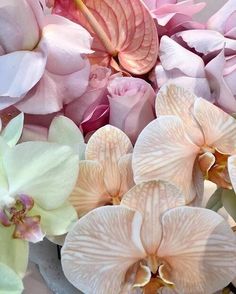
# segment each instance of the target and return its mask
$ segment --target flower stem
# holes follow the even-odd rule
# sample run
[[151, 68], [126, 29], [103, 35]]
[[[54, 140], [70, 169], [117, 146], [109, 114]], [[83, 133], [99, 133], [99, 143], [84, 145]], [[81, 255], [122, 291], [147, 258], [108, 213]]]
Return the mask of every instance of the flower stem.
[[105, 47], [108, 53], [112, 56], [117, 56], [118, 52], [111, 43], [111, 42], [107, 35], [100, 24], [98, 23], [96, 19], [83, 2], [82, 0], [75, 0], [76, 4], [87, 20]]

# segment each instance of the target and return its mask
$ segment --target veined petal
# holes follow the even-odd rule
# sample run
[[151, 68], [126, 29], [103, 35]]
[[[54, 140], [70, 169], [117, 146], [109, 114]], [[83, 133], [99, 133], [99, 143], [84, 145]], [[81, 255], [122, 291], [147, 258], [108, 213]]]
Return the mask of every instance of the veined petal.
[[119, 293], [124, 285], [126, 273], [131, 266], [139, 260], [143, 259], [146, 255], [140, 239], [140, 233], [142, 218], [140, 213], [121, 206], [110, 206], [108, 207], [102, 207], [92, 211], [78, 221], [72, 231], [68, 233], [62, 251], [62, 264], [64, 272], [69, 281], [80, 290], [85, 293], [91, 294], [95, 293], [100, 294], [106, 293], [113, 294]]
[[17, 294], [22, 293], [23, 289], [24, 289], [22, 281], [18, 275], [9, 267], [6, 265], [2, 263], [0, 263], [0, 294]]
[[116, 196], [118, 190], [119, 192], [121, 178], [120, 173], [118, 167], [118, 162], [121, 157], [126, 154], [132, 152], [133, 148], [131, 143], [127, 135], [118, 128], [108, 125], [101, 128], [93, 134], [89, 141], [87, 145], [85, 156], [86, 160], [94, 160], [99, 161], [103, 168], [104, 172], [104, 181], [108, 192], [112, 195]]
[[193, 115], [193, 107], [194, 103], [197, 98], [194, 94], [183, 88], [175, 85], [170, 84], [166, 84], [159, 91], [156, 99], [155, 106], [157, 116], [162, 115], [175, 115], [179, 117], [183, 121], [186, 126], [186, 128], [190, 137], [196, 144], [201, 145], [204, 139], [202, 132], [198, 124]]
[[183, 207], [178, 207], [164, 213], [162, 218], [163, 232], [163, 238], [160, 246], [158, 250], [158, 256], [167, 262], [169, 266], [164, 266], [163, 271], [164, 277], [173, 282], [178, 290], [182, 293], [195, 294], [199, 294], [212, 293], [223, 288], [230, 283], [236, 274], [236, 240], [234, 234], [229, 226], [220, 215], [210, 210], [201, 208]]
[[143, 130], [138, 139], [134, 148], [133, 158], [133, 162], [134, 179], [136, 183], [139, 183], [154, 180], [159, 180], [170, 181], [180, 189], [184, 193], [187, 203], [191, 202], [195, 196], [196, 192], [192, 182], [192, 172], [195, 159], [199, 151], [199, 147], [193, 144], [186, 133], [185, 127], [181, 119], [175, 116], [161, 116], [152, 122]]
[[28, 242], [18, 239], [13, 239], [14, 226], [8, 227], [10, 228], [5, 227], [0, 224], [0, 262], [5, 264], [11, 268], [21, 277], [23, 277], [26, 271], [28, 262], [28, 252], [29, 254]]
[[54, 142], [58, 143], [62, 145], [67, 145], [71, 147], [75, 152], [75, 153], [79, 155], [80, 159], [84, 158], [85, 146], [84, 139], [82, 134], [78, 127], [77, 127], [73, 121], [66, 117], [62, 116], [58, 116], [53, 119], [51, 124], [49, 128], [48, 139], [49, 142]]
[[236, 191], [236, 155], [235, 155], [228, 157], [228, 170], [232, 186], [233, 186], [234, 191]]
[[86, 161], [80, 161], [80, 170], [76, 185], [75, 186], [73, 191], [70, 196], [69, 200], [77, 210], [79, 217], [85, 214], [91, 210], [97, 207], [107, 205], [112, 203], [111, 198], [109, 194], [106, 189], [104, 182], [104, 172], [102, 167], [100, 163], [96, 161], [84, 160]]
[[71, 192], [75, 185], [78, 173], [78, 158], [69, 147], [47, 142], [27, 142], [16, 145], [14, 148], [9, 149], [4, 155], [3, 159], [3, 163], [6, 173], [9, 185], [9, 194], [14, 197], [18, 194], [26, 194], [32, 197], [43, 209], [54, 209], [63, 204]]
[[194, 107], [194, 115], [201, 127], [203, 131], [205, 139], [205, 144], [208, 146], [217, 148], [220, 152], [225, 153], [232, 154], [236, 149], [236, 122], [234, 118], [209, 102], [199, 97], [195, 102]]
[[131, 153], [129, 154], [123, 155], [118, 162], [118, 168], [120, 172], [121, 178], [121, 182], [120, 189], [119, 193], [121, 197], [129, 190], [135, 185], [133, 177], [132, 162], [132, 155]]
[[124, 195], [121, 204], [127, 206], [132, 209], [138, 211], [142, 214], [143, 218], [143, 222], [141, 230], [141, 239], [144, 247], [147, 253], [151, 255], [156, 254], [157, 249], [159, 246], [162, 236], [161, 215], [167, 210], [178, 206], [185, 205], [185, 199], [184, 197], [175, 186], [164, 182], [151, 181], [151, 182], [144, 183], [137, 185]]

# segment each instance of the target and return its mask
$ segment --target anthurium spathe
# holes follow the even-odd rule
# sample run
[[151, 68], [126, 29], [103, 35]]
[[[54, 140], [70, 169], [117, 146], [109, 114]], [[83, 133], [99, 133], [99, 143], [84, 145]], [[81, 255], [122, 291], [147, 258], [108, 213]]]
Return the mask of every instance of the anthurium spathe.
[[90, 46], [92, 39], [88, 32], [82, 27], [62, 17], [44, 13], [43, 6], [39, 0], [2, 0], [0, 6], [0, 24], [1, 28], [0, 37], [0, 110], [17, 103], [16, 107], [24, 112], [38, 114], [45, 114], [58, 111], [62, 108], [64, 104], [68, 103], [79, 96], [85, 91], [88, 84], [88, 80], [90, 67], [88, 61], [82, 55], [91, 53]]
[[119, 204], [123, 196], [134, 184], [131, 163], [133, 147], [127, 135], [117, 128], [109, 125], [107, 125], [96, 131], [91, 137], [86, 147], [85, 154], [85, 160], [80, 161], [80, 171], [76, 186], [70, 197], [70, 201], [76, 208], [79, 215], [80, 216], [97, 207], [110, 204]]
[[140, 135], [134, 148], [133, 159], [134, 178], [137, 183], [150, 180], [158, 179], [170, 181], [177, 185], [186, 196], [187, 203], [192, 201], [196, 195], [201, 196], [202, 192], [203, 177], [212, 181], [224, 188], [231, 189], [235, 182], [235, 156], [229, 157], [236, 152], [236, 123], [235, 119], [217, 107], [205, 100], [180, 87], [173, 85], [164, 85], [158, 93], [156, 100], [156, 113], [158, 118], [149, 124]]
[[[151, 16], [148, 10], [140, 0], [98, 0], [94, 1], [86, 0], [85, 1], [79, 0], [68, 1], [60, 0], [56, 0], [54, 6], [53, 12], [64, 16], [84, 26], [91, 34], [94, 38], [92, 48], [95, 52], [91, 59], [93, 63], [99, 63], [105, 66], [112, 65], [115, 69], [119, 69], [119, 65], [124, 69], [130, 73], [140, 75], [148, 72], [155, 65], [158, 54], [158, 39], [157, 32], [154, 21]], [[119, 59], [119, 64], [116, 63], [115, 57]]]
[[185, 199], [175, 187], [167, 183], [153, 181], [135, 186], [124, 196], [120, 206], [108, 206], [95, 209], [80, 219], [66, 238], [62, 251], [62, 264], [64, 272], [69, 281], [80, 290], [87, 294], [96, 294], [141, 293], [150, 294], [163, 293], [196, 294], [211, 294], [227, 285], [236, 276], [236, 240], [233, 232], [223, 218], [216, 213], [203, 208], [183, 207]]

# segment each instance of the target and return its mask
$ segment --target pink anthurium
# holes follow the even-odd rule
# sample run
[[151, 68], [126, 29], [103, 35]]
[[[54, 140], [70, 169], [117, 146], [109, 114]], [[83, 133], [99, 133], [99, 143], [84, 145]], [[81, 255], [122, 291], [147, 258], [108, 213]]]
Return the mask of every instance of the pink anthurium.
[[108, 125], [101, 128], [94, 133], [89, 140], [85, 152], [85, 160], [80, 161], [80, 170], [76, 186], [70, 197], [70, 200], [77, 210], [80, 217], [93, 209], [100, 206], [112, 204], [119, 204], [123, 196], [134, 184], [131, 163], [133, 147], [127, 135], [117, 128], [109, 125]]
[[140, 75], [148, 72], [155, 65], [158, 54], [158, 39], [157, 32], [154, 21], [151, 16], [148, 10], [140, 0], [134, 0], [130, 1], [124, 0], [84, 0], [86, 1], [78, 0], [71, 1], [65, 0], [56, 0], [54, 7], [53, 12], [67, 17], [84, 26], [91, 34], [94, 38], [92, 48], [95, 52], [92, 57], [93, 62], [102, 64], [106, 66], [110, 64], [117, 68], [116, 57], [118, 58], [120, 66], [130, 73]]
[[203, 208], [183, 207], [185, 199], [175, 187], [167, 183], [152, 181], [135, 186], [124, 196], [120, 206], [108, 206], [95, 209], [79, 220], [72, 230], [67, 236], [62, 251], [62, 264], [65, 275], [75, 287], [87, 294], [121, 294], [132, 293], [153, 294], [162, 293], [177, 294], [201, 294], [212, 293], [228, 285], [236, 275], [236, 241], [233, 231], [223, 218], [215, 212]]
[[140, 135], [134, 148], [133, 159], [134, 178], [136, 183], [157, 179], [171, 181], [183, 191], [186, 197], [186, 202], [189, 203], [194, 199], [196, 195], [201, 196], [202, 192], [203, 177], [214, 182], [219, 186], [230, 190], [236, 184], [235, 173], [236, 166], [235, 161], [236, 143], [236, 123], [235, 119], [214, 105], [184, 89], [175, 85], [164, 85], [158, 93], [156, 100], [156, 113], [158, 118], [149, 124]]

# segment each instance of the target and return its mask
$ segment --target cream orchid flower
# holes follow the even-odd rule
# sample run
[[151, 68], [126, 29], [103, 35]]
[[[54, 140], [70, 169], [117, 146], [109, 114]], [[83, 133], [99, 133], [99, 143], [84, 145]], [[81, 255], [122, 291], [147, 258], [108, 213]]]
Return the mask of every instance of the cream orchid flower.
[[119, 204], [124, 194], [134, 185], [131, 162], [133, 147], [127, 135], [117, 128], [109, 125], [108, 125], [101, 128], [92, 135], [86, 147], [85, 154], [85, 160], [80, 161], [80, 170], [78, 180], [75, 188], [70, 197], [70, 201], [76, 208], [80, 217], [96, 207], [111, 204]]
[[163, 180], [170, 181], [174, 184], [185, 194], [187, 203], [189, 203], [194, 199], [196, 195], [201, 196], [203, 192], [203, 178], [213, 181], [219, 186], [227, 189], [236, 188], [236, 155], [232, 155], [236, 152], [236, 123], [235, 119], [220, 109], [204, 99], [196, 97], [195, 95], [184, 89], [173, 85], [164, 85], [158, 93], [156, 100], [156, 110], [157, 118], [148, 125], [141, 133], [134, 148], [133, 161], [134, 178], [136, 183], [152, 180]]
[[68, 234], [62, 250], [62, 264], [65, 275], [73, 285], [86, 294], [112, 294], [137, 293], [154, 294], [158, 293], [167, 294], [175, 293], [184, 294], [210, 294], [226, 286], [236, 275], [236, 240], [233, 232], [221, 216], [211, 210], [182, 206], [186, 200], [174, 186], [164, 182], [158, 182], [152, 181], [135, 186], [123, 197], [121, 205], [101, 207], [90, 212], [79, 220], [72, 230]]

